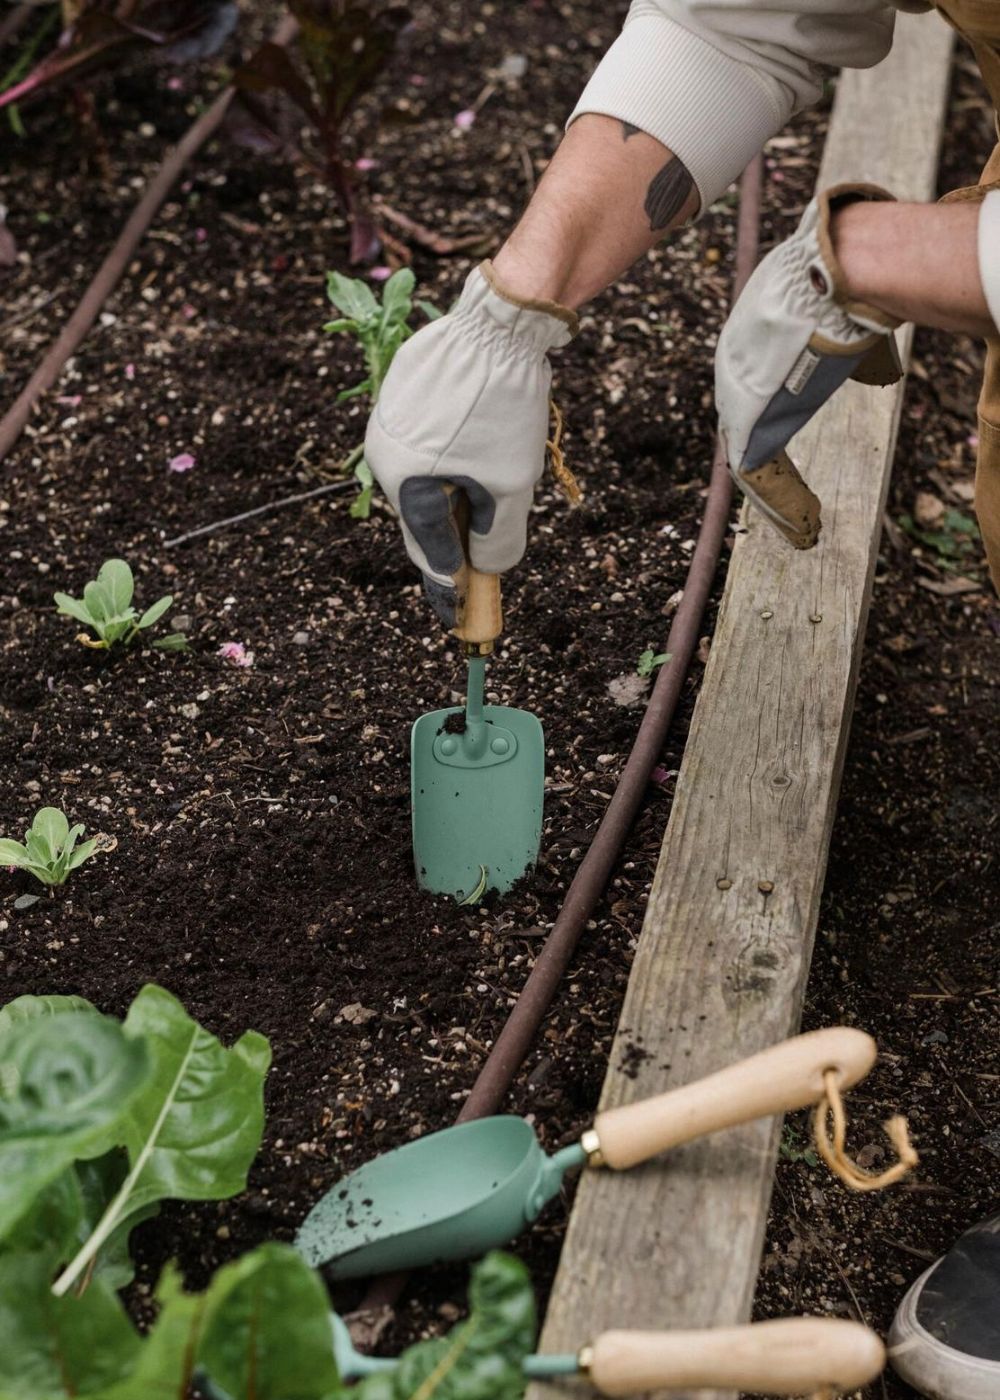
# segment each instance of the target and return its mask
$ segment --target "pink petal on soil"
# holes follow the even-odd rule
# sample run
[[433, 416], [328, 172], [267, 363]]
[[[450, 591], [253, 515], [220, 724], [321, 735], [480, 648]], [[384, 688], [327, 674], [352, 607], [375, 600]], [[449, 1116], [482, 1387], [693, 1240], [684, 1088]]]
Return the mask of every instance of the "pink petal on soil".
[[73, 395], [69, 396], [60, 396], [56, 398], [56, 403], [60, 405], [75, 408], [82, 402], [82, 395]]
[[191, 470], [196, 464], [196, 458], [190, 453], [184, 452], [173, 457], [168, 464], [168, 469], [173, 472], [185, 472]]
[[369, 278], [376, 281], [386, 281], [392, 274], [392, 270], [389, 266], [380, 265], [369, 268], [368, 273]]
[[127, 380], [131, 381], [135, 379], [135, 365], [131, 362], [125, 365], [124, 370], [125, 376]]
[[200, 227], [195, 230], [195, 238], [198, 243], [202, 243], [206, 241], [208, 237], [207, 229]]
[[184, 86], [184, 82], [182, 78], [178, 76], [172, 76], [167, 81], [168, 90], [177, 91], [183, 90]]
[[374, 159], [367, 157], [363, 157], [356, 160], [354, 164], [356, 169], [363, 172], [367, 172], [376, 169], [380, 163]]
[[659, 785], [664, 785], [669, 781], [678, 776], [678, 770], [667, 770], [663, 765], [658, 765], [651, 773], [651, 780]]
[[184, 303], [181, 309], [184, 317], [189, 320], [194, 318], [197, 314], [197, 309], [189, 303]]
[[241, 642], [231, 641], [222, 644], [218, 650], [218, 655], [238, 667], [250, 667], [253, 662], [252, 654], [248, 653]]
[[424, 75], [415, 73], [410, 75], [409, 76], [408, 81], [412, 86], [421, 87], [426, 85], [427, 80]]
[[967, 443], [970, 448], [974, 449], [978, 449], [979, 443], [979, 437], [977, 433], [972, 433], [967, 438]]
[[476, 112], [471, 109], [464, 109], [456, 114], [453, 119], [455, 127], [462, 131], [467, 131], [473, 126], [476, 120]]

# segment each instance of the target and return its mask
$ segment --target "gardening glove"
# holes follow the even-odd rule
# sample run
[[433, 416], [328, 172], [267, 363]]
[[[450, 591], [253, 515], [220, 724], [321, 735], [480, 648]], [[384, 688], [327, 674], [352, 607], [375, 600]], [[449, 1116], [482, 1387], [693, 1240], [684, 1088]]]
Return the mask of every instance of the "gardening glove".
[[866, 384], [888, 385], [901, 379], [902, 371], [893, 331], [900, 323], [882, 311], [849, 298], [832, 243], [830, 225], [834, 211], [856, 200], [893, 200], [889, 192], [872, 185], [840, 185], [823, 192], [809, 204], [795, 233], [766, 256], [752, 275], [724, 326], [716, 353], [716, 398], [721, 436], [734, 479], [753, 504], [799, 550], [814, 547], [820, 532], [820, 501], [803, 480], [786, 451], [787, 443], [849, 377]]
[[458, 487], [468, 501], [468, 559], [478, 571], [498, 575], [516, 564], [525, 552], [528, 514], [545, 461], [551, 375], [547, 351], [567, 345], [578, 327], [575, 313], [554, 303], [523, 300], [502, 288], [488, 260], [470, 274], [455, 308], [414, 335], [396, 353], [369, 421], [365, 445], [365, 459], [400, 518], [407, 553], [422, 572], [428, 597], [445, 625], [454, 625], [458, 576], [463, 566], [463, 551], [455, 511], [461, 496], [444, 488], [446, 484]]

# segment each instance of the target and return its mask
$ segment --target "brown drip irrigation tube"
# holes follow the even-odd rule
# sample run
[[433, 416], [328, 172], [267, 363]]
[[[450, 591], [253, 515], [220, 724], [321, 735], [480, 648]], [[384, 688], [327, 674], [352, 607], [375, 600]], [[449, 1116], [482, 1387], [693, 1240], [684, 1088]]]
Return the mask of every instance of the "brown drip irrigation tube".
[[[458, 1123], [496, 1113], [526, 1057], [576, 949], [587, 920], [603, 892], [629, 832], [672, 721], [697, 642], [700, 626], [721, 552], [732, 498], [732, 483], [722, 445], [716, 442], [704, 515], [679, 605], [664, 645], [673, 660], [659, 672], [627, 763], [595, 836], [572, 881], [558, 915], [523, 988], [459, 1114]], [[740, 183], [738, 226], [732, 301], [736, 300], [755, 266], [758, 250], [763, 161], [758, 155], [745, 170]], [[368, 1314], [394, 1305], [404, 1288], [407, 1274], [392, 1274], [374, 1281], [358, 1311]]]
[[[235, 87], [228, 85], [193, 124], [165, 159], [149, 183], [115, 243], [56, 340], [46, 352], [32, 376], [0, 421], [0, 462], [7, 455], [28, 422], [37, 402], [57, 381], [65, 366], [93, 325], [101, 309], [126, 270], [128, 263], [157, 212], [188, 162], [220, 126], [236, 93]], [[275, 30], [272, 42], [283, 47], [292, 41], [299, 30], [295, 18], [287, 17]]]

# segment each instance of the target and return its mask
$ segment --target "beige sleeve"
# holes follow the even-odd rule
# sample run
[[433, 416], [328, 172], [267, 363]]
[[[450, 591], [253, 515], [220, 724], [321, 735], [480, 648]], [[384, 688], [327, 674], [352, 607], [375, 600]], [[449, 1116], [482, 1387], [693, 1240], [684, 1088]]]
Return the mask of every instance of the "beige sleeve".
[[794, 112], [816, 101], [832, 67], [869, 67], [885, 56], [892, 42], [894, 7], [876, 0], [734, 0], [633, 0], [623, 31], [595, 71], [569, 121], [589, 112], [614, 117], [646, 131], [674, 152], [687, 166], [699, 190], [702, 210], [712, 204]]

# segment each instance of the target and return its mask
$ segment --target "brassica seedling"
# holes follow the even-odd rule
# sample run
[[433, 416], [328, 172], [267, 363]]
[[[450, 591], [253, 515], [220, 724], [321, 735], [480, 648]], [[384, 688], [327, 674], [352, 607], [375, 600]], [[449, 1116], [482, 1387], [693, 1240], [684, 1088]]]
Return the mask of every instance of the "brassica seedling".
[[[355, 337], [364, 353], [368, 374], [363, 381], [338, 395], [337, 403], [368, 392], [375, 401], [393, 358], [400, 345], [414, 333], [408, 322], [414, 306], [412, 295], [416, 279], [409, 268], [400, 268], [385, 282], [381, 303], [366, 282], [331, 271], [327, 277], [327, 296], [341, 315], [340, 319], [326, 323], [324, 330], [329, 333], [349, 333]], [[430, 319], [436, 319], [441, 313], [429, 303], [421, 301], [417, 303]]]
[[59, 808], [45, 807], [37, 812], [22, 844], [12, 839], [0, 839], [0, 865], [8, 865], [27, 870], [43, 884], [51, 886], [63, 885], [71, 871], [79, 866], [95, 852], [99, 844], [96, 838], [77, 844], [85, 829], [83, 824], [76, 824], [71, 828], [65, 815]]
[[[70, 616], [83, 623], [96, 634], [96, 640], [85, 633], [78, 634], [77, 640], [94, 649], [109, 649], [116, 643], [131, 644], [141, 631], [147, 629], [160, 619], [173, 602], [172, 595], [164, 595], [140, 615], [133, 605], [134, 581], [130, 566], [122, 559], [110, 559], [101, 566], [97, 578], [85, 585], [83, 599], [75, 599], [62, 592], [55, 592], [54, 599], [60, 614]], [[181, 650], [187, 645], [187, 638], [179, 632], [155, 640], [152, 646], [164, 650]]]
[[636, 668], [636, 673], [641, 677], [648, 677], [652, 675], [653, 671], [671, 659], [671, 653], [654, 653], [653, 648], [648, 648], [640, 654]]
[[[412, 294], [416, 280], [410, 268], [401, 268], [385, 282], [381, 303], [366, 282], [331, 271], [327, 278], [327, 296], [342, 317], [327, 323], [323, 329], [329, 333], [348, 333], [354, 337], [363, 351], [367, 372], [365, 379], [338, 395], [337, 403], [368, 393], [375, 402], [396, 351], [414, 333], [409, 321], [414, 305]], [[363, 459], [363, 447], [359, 446], [345, 459], [345, 470], [352, 468], [360, 490], [350, 509], [352, 518], [368, 519], [374, 482], [370, 469]], [[418, 300], [417, 305], [431, 321], [442, 314], [430, 303]]]

